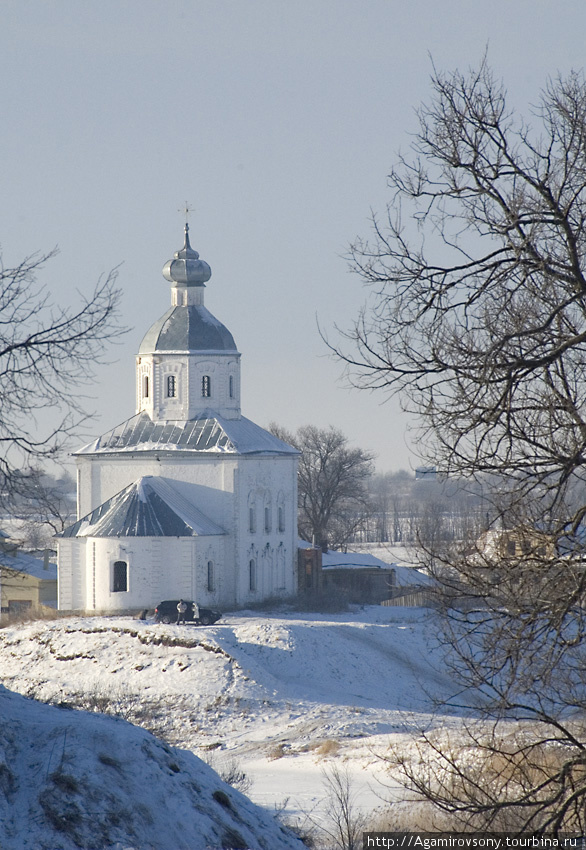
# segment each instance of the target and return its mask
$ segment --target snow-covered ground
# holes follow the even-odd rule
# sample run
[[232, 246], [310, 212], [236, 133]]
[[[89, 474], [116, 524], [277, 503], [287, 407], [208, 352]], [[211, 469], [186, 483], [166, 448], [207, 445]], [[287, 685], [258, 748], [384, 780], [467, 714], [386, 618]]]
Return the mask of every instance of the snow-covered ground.
[[412, 732], [432, 723], [452, 724], [457, 718], [432, 716], [432, 697], [448, 697], [453, 690], [434, 640], [437, 630], [436, 614], [431, 610], [370, 606], [339, 615], [239, 612], [210, 627], [164, 625], [118, 617], [70, 618], [6, 628], [0, 631], [0, 680], [8, 689], [52, 703], [113, 711], [162, 735], [166, 740], [203, 758], [221, 773], [235, 763], [253, 781], [247, 795], [270, 811], [287, 801], [287, 811], [318, 810], [324, 796], [322, 770], [334, 761], [348, 766], [361, 807], [368, 811], [381, 805], [381, 797], [393, 796], [393, 781], [376, 755], [384, 752], [390, 743], [407, 742]]
[[234, 847], [262, 850], [304, 850], [300, 841], [281, 826], [273, 816], [221, 781], [212, 769], [189, 752], [168, 746], [148, 733], [124, 721], [40, 704], [0, 688], [0, 845], [3, 850], [157, 850], [199, 850]]

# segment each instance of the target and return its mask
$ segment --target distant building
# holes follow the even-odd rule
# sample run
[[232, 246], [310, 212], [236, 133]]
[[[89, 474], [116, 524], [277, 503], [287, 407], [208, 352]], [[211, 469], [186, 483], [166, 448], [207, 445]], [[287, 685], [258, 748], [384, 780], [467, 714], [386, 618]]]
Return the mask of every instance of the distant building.
[[437, 468], [433, 466], [428, 467], [422, 466], [415, 469], [415, 476], [416, 480], [426, 479], [427, 480], [437, 480]]
[[482, 533], [477, 542], [478, 550], [486, 560], [501, 563], [509, 559], [533, 559], [544, 560], [552, 559], [555, 554], [555, 544], [553, 538], [545, 532], [529, 527], [524, 528], [516, 527], [512, 529], [492, 528]]
[[299, 590], [307, 595], [322, 593], [331, 596], [338, 595], [346, 601], [367, 604], [377, 604], [387, 600], [433, 587], [434, 583], [431, 578], [416, 568], [386, 562], [371, 554], [364, 553], [329, 551], [325, 553], [305, 542], [301, 542], [299, 552]]
[[171, 308], [145, 333], [136, 358], [136, 414], [75, 453], [78, 472], [78, 519], [58, 539], [59, 609], [109, 611], [152, 607], [162, 600], [184, 597], [214, 607], [248, 604], [271, 597], [287, 597], [297, 590], [297, 451], [241, 415], [240, 356], [230, 331], [204, 307], [204, 289], [212, 270], [191, 247], [186, 224], [184, 247], [164, 266], [163, 275], [171, 284]]

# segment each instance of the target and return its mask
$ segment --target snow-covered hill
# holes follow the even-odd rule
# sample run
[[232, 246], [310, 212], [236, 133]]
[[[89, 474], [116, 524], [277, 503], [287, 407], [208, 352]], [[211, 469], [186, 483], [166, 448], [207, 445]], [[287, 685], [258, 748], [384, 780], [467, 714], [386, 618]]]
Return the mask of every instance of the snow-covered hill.
[[[322, 797], [320, 772], [325, 759], [334, 755], [349, 764], [366, 808], [379, 803], [376, 776], [383, 770], [372, 754], [385, 748], [388, 742], [432, 722], [432, 695], [448, 696], [452, 688], [434, 644], [435, 616], [430, 610], [372, 607], [341, 615], [320, 615], [238, 613], [210, 627], [168, 626], [125, 618], [74, 618], [29, 624], [0, 630], [0, 679], [8, 689], [56, 704], [111, 711], [155, 731], [176, 746], [206, 758], [221, 771], [233, 758], [253, 781], [250, 797], [270, 810], [288, 797], [290, 808], [313, 808]], [[95, 762], [101, 751], [126, 765], [127, 758], [116, 755], [117, 744], [106, 750], [93, 744], [87, 748]], [[62, 731], [84, 715], [56, 709]], [[166, 757], [177, 762], [178, 754], [166, 755], [162, 744], [150, 743], [147, 747], [157, 752], [163, 774]], [[49, 777], [54, 770], [45, 752], [39, 768]], [[53, 736], [51, 746], [58, 752], [64, 731]], [[98, 765], [96, 788], [103, 780], [104, 766]], [[182, 757], [194, 765], [199, 764], [189, 752]], [[116, 767], [109, 768], [114, 778], [120, 776]]]
[[270, 816], [237, 791], [220, 781], [216, 773], [191, 753], [172, 748], [126, 721], [47, 706], [0, 688], [0, 845], [3, 850], [72, 850], [76, 848], [135, 850], [226, 848], [261, 848], [265, 850], [302, 850], [303, 845]]

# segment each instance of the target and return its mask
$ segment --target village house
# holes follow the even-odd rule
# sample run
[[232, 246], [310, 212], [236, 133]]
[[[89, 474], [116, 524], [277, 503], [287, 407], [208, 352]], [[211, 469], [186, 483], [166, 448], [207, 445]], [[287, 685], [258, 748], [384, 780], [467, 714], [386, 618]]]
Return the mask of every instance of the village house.
[[421, 591], [429, 590], [434, 584], [430, 577], [414, 567], [392, 562], [388, 562], [370, 553], [342, 552], [330, 550], [326, 552], [300, 540], [299, 557], [299, 590], [306, 595], [325, 595], [338, 598], [343, 601], [366, 604], [377, 604], [390, 600], [414, 595]]
[[55, 563], [50, 562], [48, 550], [42, 560], [19, 550], [18, 544], [0, 530], [0, 596], [1, 606], [0, 619], [22, 616], [29, 613], [38, 615], [55, 609], [57, 602], [57, 568]]

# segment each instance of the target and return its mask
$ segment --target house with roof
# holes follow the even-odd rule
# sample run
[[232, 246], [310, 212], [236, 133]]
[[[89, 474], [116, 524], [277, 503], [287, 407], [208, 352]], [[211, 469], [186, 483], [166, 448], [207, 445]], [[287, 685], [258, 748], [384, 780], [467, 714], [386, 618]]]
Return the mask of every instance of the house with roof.
[[57, 602], [57, 566], [48, 559], [48, 551], [44, 559], [37, 558], [19, 550], [18, 545], [4, 532], [0, 531], [0, 619], [18, 616], [29, 613], [41, 613], [47, 610], [55, 610]]
[[397, 599], [430, 590], [435, 586], [433, 580], [419, 569], [392, 561], [385, 561], [371, 553], [343, 552], [330, 550], [326, 552], [300, 540], [299, 557], [300, 590], [308, 594], [317, 593], [340, 596], [348, 601], [366, 604], [377, 604], [393, 598]]
[[215, 608], [293, 595], [297, 587], [297, 451], [241, 414], [240, 356], [231, 333], [204, 305], [204, 289], [212, 271], [191, 246], [186, 223], [184, 247], [162, 269], [171, 287], [171, 306], [145, 334], [136, 357], [136, 414], [74, 453], [78, 479], [78, 519], [58, 537], [59, 609], [107, 612], [152, 607], [163, 599], [184, 597]]

